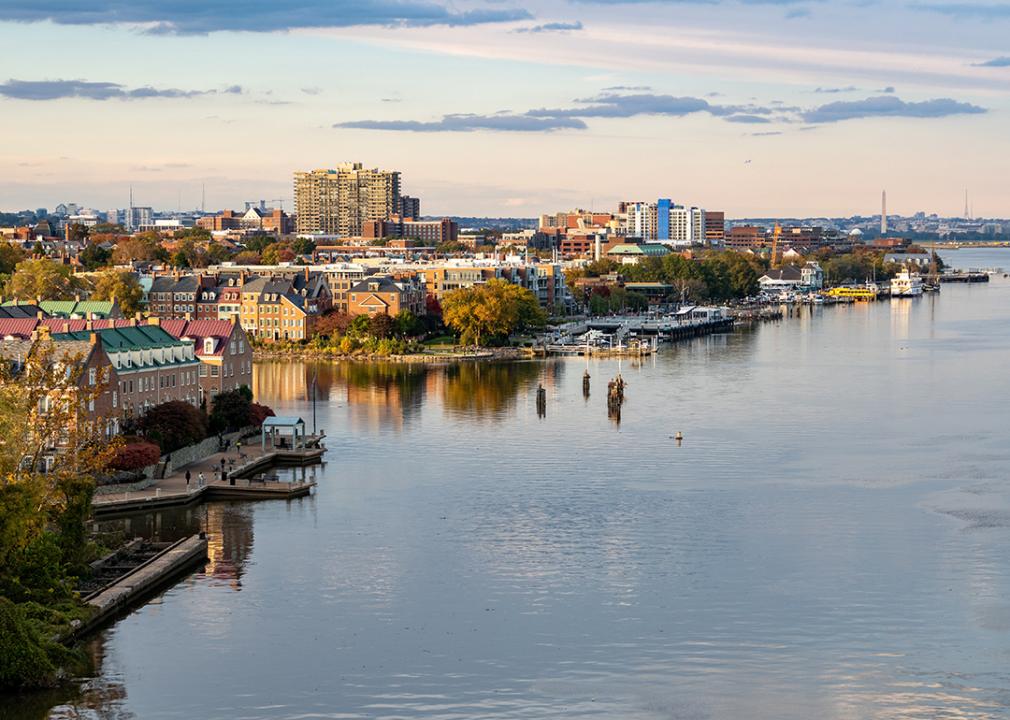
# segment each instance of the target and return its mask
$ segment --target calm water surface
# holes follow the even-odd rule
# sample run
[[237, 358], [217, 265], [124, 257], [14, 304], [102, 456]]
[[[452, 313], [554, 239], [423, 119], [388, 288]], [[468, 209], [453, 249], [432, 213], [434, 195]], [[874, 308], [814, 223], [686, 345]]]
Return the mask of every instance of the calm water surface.
[[[1010, 411], [1010, 281], [999, 279], [985, 286], [945, 286], [939, 297], [803, 310], [799, 318], [670, 347], [645, 363], [572, 360], [544, 363], [443, 367], [320, 365], [318, 423], [330, 435], [325, 467], [285, 472], [318, 479], [315, 496], [288, 503], [224, 504], [128, 519], [134, 532], [170, 537], [204, 526], [213, 536], [210, 564], [103, 633], [92, 645], [97, 670], [78, 696], [7, 710], [17, 718], [208, 718], [1000, 718], [1010, 716]], [[280, 413], [312, 418], [304, 386], [316, 368], [297, 362], [258, 365], [256, 394]], [[961, 250], [946, 257], [953, 265], [1010, 267], [1010, 252]], [[629, 384], [620, 424], [607, 417], [604, 385], [619, 371]], [[547, 417], [536, 416], [536, 384], [547, 387]], [[581, 377], [588, 366], [592, 395], [584, 400]]]

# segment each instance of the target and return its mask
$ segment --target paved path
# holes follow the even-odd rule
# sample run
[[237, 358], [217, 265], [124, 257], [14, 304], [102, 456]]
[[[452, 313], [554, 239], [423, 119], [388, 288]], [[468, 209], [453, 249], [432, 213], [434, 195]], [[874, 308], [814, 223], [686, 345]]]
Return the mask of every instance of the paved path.
[[[219, 490], [241, 488], [245, 491], [257, 491], [265, 496], [302, 494], [312, 484], [271, 481], [259, 481], [237, 477], [249, 474], [248, 470], [258, 465], [263, 466], [258, 470], [254, 470], [252, 474], [264, 473], [270, 474], [270, 460], [280, 454], [296, 460], [299, 456], [306, 463], [322, 457], [323, 449], [294, 450], [268, 447], [264, 450], [256, 443], [242, 446], [241, 452], [234, 446], [226, 452], [219, 452], [201, 460], [173, 469], [172, 473], [141, 490], [95, 494], [92, 505], [97, 510], [109, 510], [119, 505], [149, 502], [153, 504], [178, 504], [197, 500], [201, 496], [207, 495], [209, 489]], [[234, 486], [227, 480], [222, 480], [220, 474], [222, 457], [229, 475], [234, 473], [236, 477]], [[191, 476], [188, 485], [185, 476], [187, 469]], [[199, 480], [202, 472], [203, 483]]]

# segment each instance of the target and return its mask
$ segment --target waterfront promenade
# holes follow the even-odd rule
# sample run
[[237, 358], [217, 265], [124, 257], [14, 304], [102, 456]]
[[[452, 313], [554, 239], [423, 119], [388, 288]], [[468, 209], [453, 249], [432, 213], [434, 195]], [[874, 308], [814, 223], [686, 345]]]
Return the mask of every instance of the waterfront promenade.
[[[241, 451], [234, 447], [189, 464], [174, 468], [172, 473], [142, 489], [96, 494], [92, 504], [95, 516], [181, 505], [214, 499], [291, 499], [309, 494], [315, 482], [283, 482], [263, 477], [262, 472], [278, 465], [307, 465], [319, 463], [326, 448], [301, 448], [261, 447], [259, 443], [242, 444]], [[221, 477], [222, 459], [227, 479]], [[188, 470], [191, 476], [188, 485], [185, 476]], [[205, 482], [199, 481], [201, 472]]]

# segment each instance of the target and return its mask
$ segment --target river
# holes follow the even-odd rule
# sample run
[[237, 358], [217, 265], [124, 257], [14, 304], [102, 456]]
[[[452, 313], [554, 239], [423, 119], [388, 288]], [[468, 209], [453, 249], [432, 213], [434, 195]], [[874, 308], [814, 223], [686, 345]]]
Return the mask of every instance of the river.
[[[315, 495], [291, 503], [221, 504], [128, 519], [132, 531], [169, 537], [204, 527], [212, 537], [209, 564], [102, 633], [91, 644], [97, 673], [71, 695], [0, 708], [0, 715], [18, 718], [558, 718], [701, 719], [1001, 718], [1010, 715], [1010, 449], [1007, 441], [1010, 389], [1010, 281], [998, 277], [986, 285], [945, 285], [939, 296], [802, 310], [800, 317], [671, 346], [644, 362], [582, 360], [450, 366], [265, 363], [256, 367], [256, 394], [280, 414], [297, 414], [313, 423], [306, 382], [318, 371], [317, 423], [329, 436], [325, 466], [283, 473], [317, 479]], [[1010, 266], [1010, 250], [959, 250], [944, 256], [959, 267]], [[606, 414], [606, 381], [620, 371], [629, 385], [619, 424]], [[537, 417], [537, 384], [547, 388], [546, 417]], [[582, 374], [591, 373], [591, 396], [583, 398]]]

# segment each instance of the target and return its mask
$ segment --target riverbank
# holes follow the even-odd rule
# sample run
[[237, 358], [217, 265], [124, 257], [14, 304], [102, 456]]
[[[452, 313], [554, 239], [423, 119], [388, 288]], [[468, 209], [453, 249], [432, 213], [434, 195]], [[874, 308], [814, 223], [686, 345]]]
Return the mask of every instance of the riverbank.
[[259, 347], [254, 349], [254, 361], [325, 360], [367, 363], [375, 362], [390, 363], [438, 363], [462, 361], [503, 361], [528, 359], [534, 356], [532, 350], [527, 348], [483, 348], [475, 352], [451, 350], [446, 352], [427, 352], [412, 354], [391, 354], [387, 355], [359, 353], [345, 354], [334, 348], [314, 348], [310, 347], [274, 349]]

